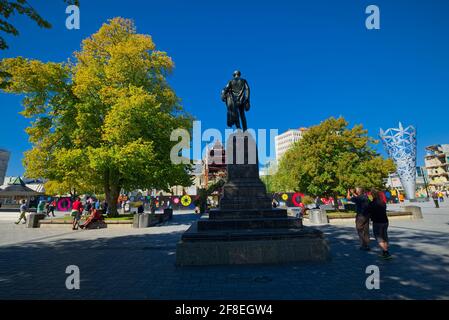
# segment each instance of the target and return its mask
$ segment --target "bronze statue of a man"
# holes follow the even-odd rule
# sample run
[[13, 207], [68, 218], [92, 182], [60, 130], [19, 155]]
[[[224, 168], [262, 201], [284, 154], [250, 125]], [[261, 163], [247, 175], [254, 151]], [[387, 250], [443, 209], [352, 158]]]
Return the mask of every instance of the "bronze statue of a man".
[[250, 91], [249, 86], [246, 80], [240, 77], [241, 75], [240, 71], [236, 70], [233, 74], [233, 79], [229, 81], [225, 88], [222, 91], [221, 95], [222, 101], [226, 102], [227, 108], [227, 124], [229, 128], [235, 125], [237, 129], [241, 129], [240, 120], [244, 131], [248, 130], [247, 129], [247, 124], [245, 115], [245, 111], [249, 111], [250, 107]]

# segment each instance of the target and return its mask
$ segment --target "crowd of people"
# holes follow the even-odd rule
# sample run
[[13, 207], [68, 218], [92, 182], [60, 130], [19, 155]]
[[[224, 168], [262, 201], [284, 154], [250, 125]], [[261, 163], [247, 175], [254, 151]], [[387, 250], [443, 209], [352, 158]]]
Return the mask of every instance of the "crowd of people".
[[[100, 202], [100, 200], [89, 196], [84, 203], [81, 202], [81, 198], [78, 196], [72, 204], [71, 213], [72, 219], [72, 229], [77, 231], [79, 226], [81, 229], [88, 228], [94, 221], [103, 220], [102, 213], [108, 214], [108, 205], [106, 201]], [[37, 206], [36, 211], [37, 214], [43, 214], [48, 217], [56, 217], [55, 212], [57, 205], [56, 199], [49, 200], [51, 201], [40, 200]], [[15, 224], [23, 223], [24, 225], [27, 221], [27, 213], [30, 211], [26, 200], [21, 200], [19, 211], [20, 209], [19, 219]], [[82, 224], [79, 223], [83, 215], [87, 217], [86, 221]]]
[[[82, 229], [87, 229], [94, 222], [103, 220], [103, 213], [108, 213], [108, 205], [106, 201], [100, 202], [100, 200], [92, 197], [87, 198], [84, 203], [81, 202], [81, 198], [77, 197], [75, 201], [72, 204], [72, 209], [71, 214], [72, 218], [72, 230], [78, 230], [78, 227]], [[79, 223], [83, 214], [87, 217], [86, 221], [82, 224]]]

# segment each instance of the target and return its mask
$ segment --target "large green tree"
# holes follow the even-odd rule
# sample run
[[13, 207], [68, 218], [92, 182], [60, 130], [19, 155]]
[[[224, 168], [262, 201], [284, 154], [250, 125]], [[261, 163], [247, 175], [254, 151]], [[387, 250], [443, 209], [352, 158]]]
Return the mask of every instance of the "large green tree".
[[49, 179], [53, 190], [66, 188], [75, 193], [97, 190], [101, 187], [109, 202], [112, 214], [116, 214], [116, 204], [121, 188], [128, 190], [139, 188], [155, 188], [167, 190], [172, 184], [189, 185], [191, 181], [189, 165], [175, 165], [170, 160], [170, 151], [175, 142], [170, 142], [170, 133], [177, 128], [190, 129], [191, 117], [184, 112], [175, 93], [167, 83], [166, 78], [174, 66], [170, 57], [164, 52], [157, 50], [150, 36], [136, 33], [133, 21], [121, 18], [115, 18], [102, 26], [99, 31], [83, 41], [80, 51], [74, 54], [74, 59], [65, 63], [41, 62], [20, 57], [4, 59], [0, 62], [0, 69], [9, 75], [0, 79], [5, 84], [4, 91], [10, 93], [23, 94], [24, 116], [33, 120], [27, 131], [33, 148], [25, 153], [24, 163], [28, 177], [41, 177]]
[[314, 196], [332, 196], [345, 195], [348, 188], [358, 186], [366, 188], [383, 188], [384, 180], [389, 174], [394, 171], [395, 167], [391, 159], [385, 159], [375, 152], [372, 146], [378, 142], [367, 135], [367, 130], [363, 129], [363, 125], [356, 125], [352, 128], [348, 128], [348, 123], [343, 117], [337, 119], [330, 118], [317, 125], [310, 128], [304, 135], [291, 149], [286, 152], [280, 161], [278, 170], [274, 178], [276, 189], [280, 191], [299, 191]]
[[275, 161], [271, 161], [264, 166], [266, 167], [262, 169], [265, 174], [260, 177], [261, 181], [265, 184], [267, 192], [272, 193], [279, 191], [278, 186], [276, 182], [276, 178], [275, 175], [277, 171], [277, 165]]

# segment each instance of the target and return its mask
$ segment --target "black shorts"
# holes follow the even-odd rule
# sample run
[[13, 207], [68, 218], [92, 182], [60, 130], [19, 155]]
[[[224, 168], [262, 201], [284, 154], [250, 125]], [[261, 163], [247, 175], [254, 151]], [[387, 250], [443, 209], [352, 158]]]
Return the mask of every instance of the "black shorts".
[[373, 223], [373, 232], [375, 237], [377, 241], [382, 242], [387, 242], [389, 241], [388, 236], [388, 231], [387, 233], [389, 223]]

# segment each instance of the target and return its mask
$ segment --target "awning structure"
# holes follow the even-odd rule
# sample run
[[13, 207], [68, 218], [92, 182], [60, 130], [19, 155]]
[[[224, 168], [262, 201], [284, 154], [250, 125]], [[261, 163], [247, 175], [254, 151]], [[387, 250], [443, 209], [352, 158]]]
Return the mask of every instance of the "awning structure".
[[42, 195], [45, 193], [39, 192], [38, 192], [26, 186], [22, 179], [18, 177], [8, 183], [7, 185], [0, 186], [0, 197], [11, 197], [18, 196], [29, 197]]

